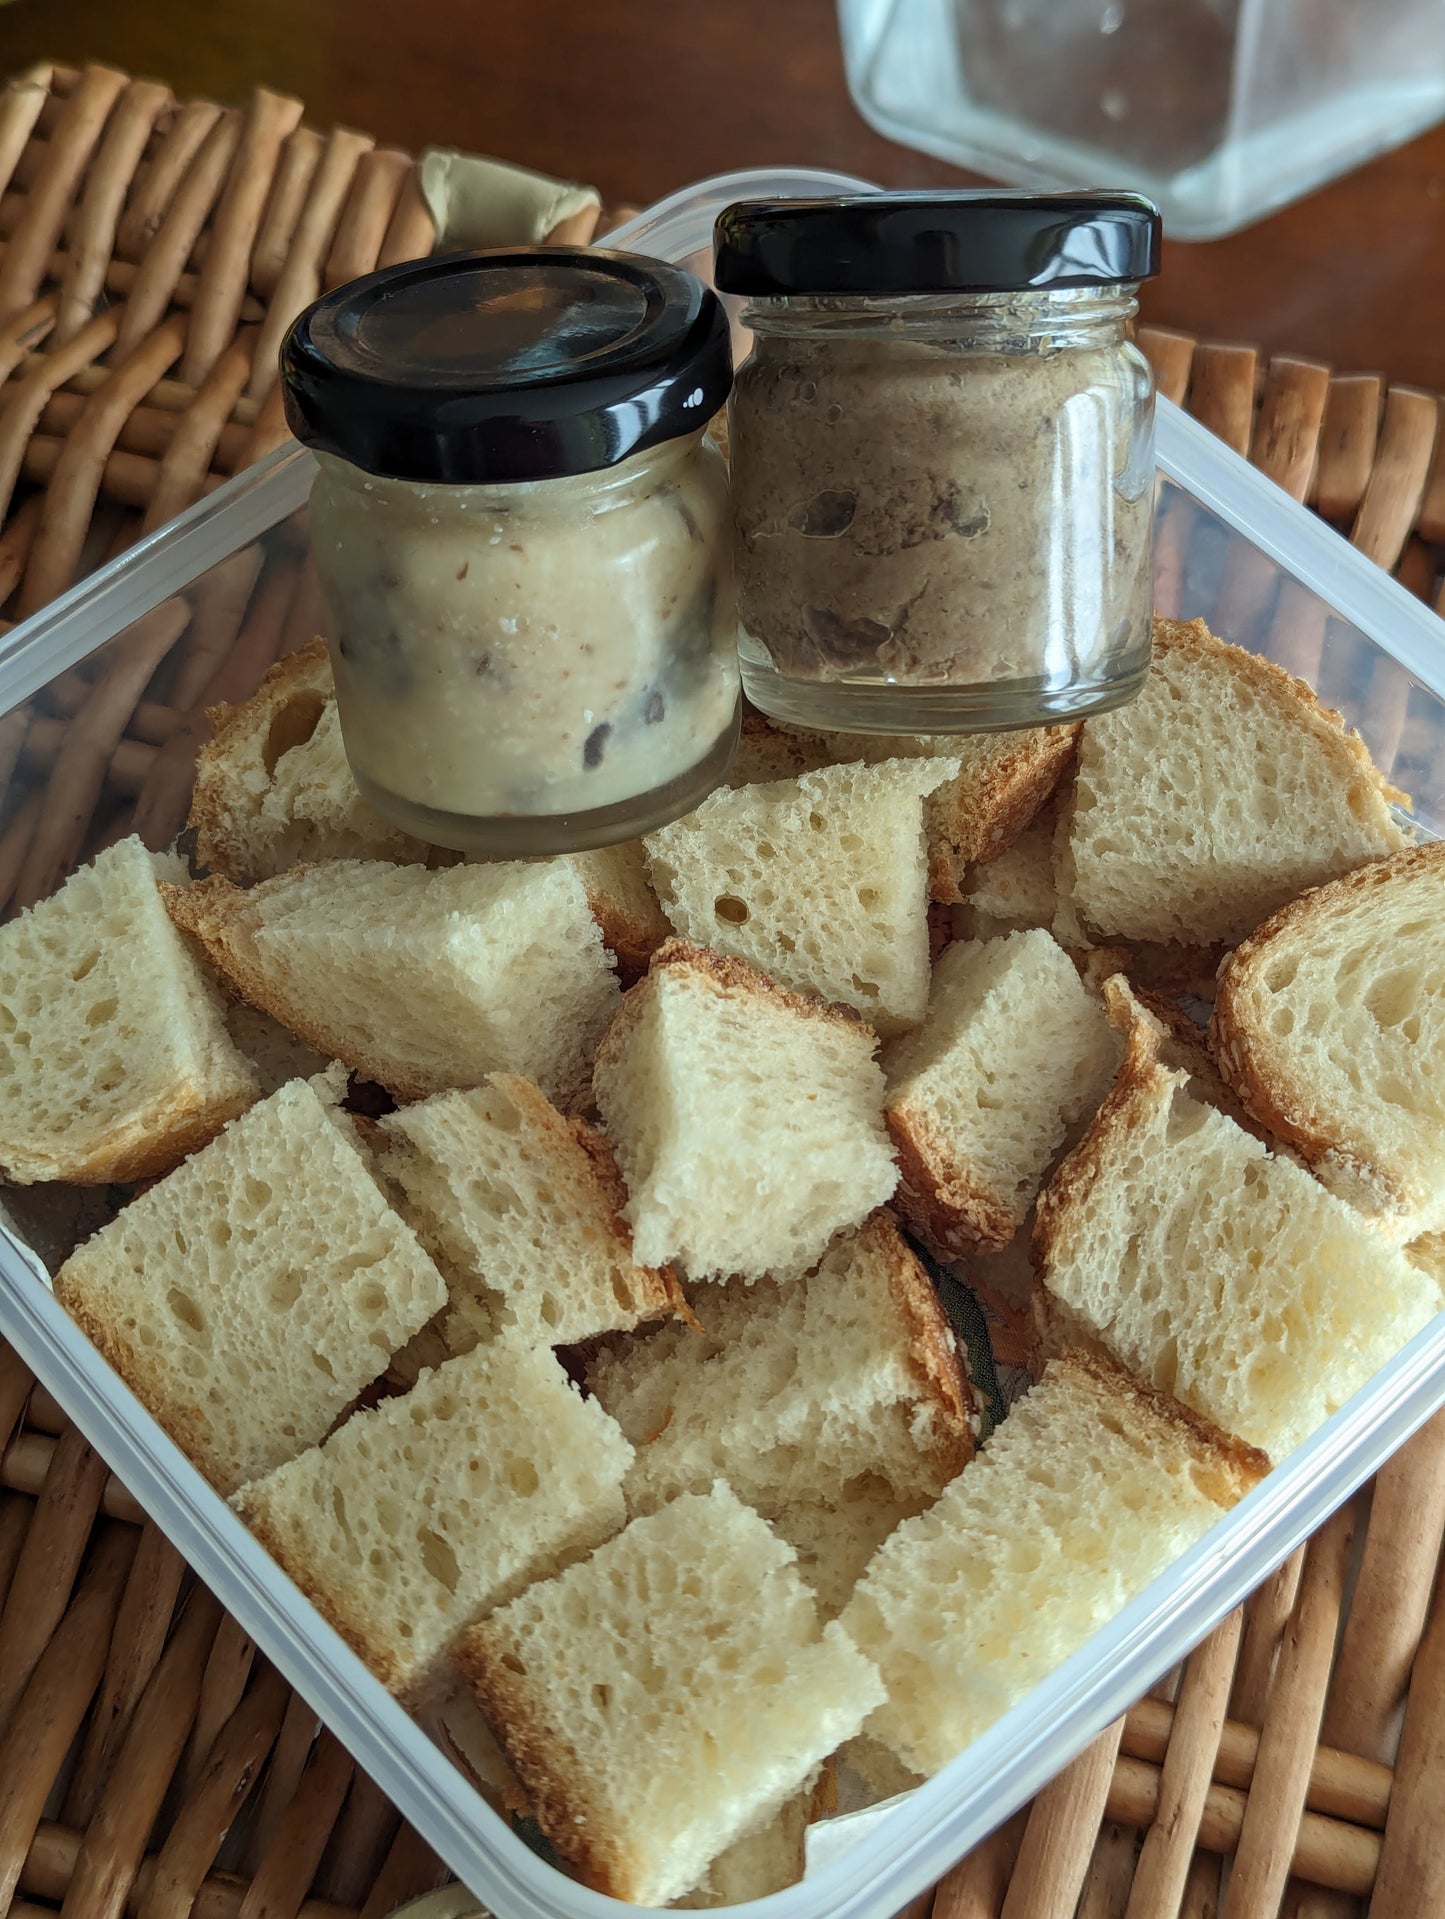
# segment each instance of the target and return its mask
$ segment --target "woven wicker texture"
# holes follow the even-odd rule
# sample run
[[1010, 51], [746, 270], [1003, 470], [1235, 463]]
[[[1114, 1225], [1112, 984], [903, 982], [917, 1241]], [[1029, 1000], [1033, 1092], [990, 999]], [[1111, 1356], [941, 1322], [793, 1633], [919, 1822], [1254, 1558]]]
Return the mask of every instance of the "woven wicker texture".
[[[0, 607], [23, 615], [276, 442], [283, 433], [271, 368], [283, 325], [321, 288], [428, 248], [433, 237], [410, 159], [345, 130], [325, 137], [302, 125], [300, 103], [261, 93], [243, 110], [172, 101], [165, 88], [94, 69], [30, 74], [0, 96]], [[448, 1875], [181, 1562], [13, 1354], [0, 1345], [0, 1913], [224, 1919], [376, 1919]], [[1152, 1695], [912, 1909], [939, 1919], [1206, 1919], [1353, 1919], [1445, 1914], [1445, 1596], [1431, 1604], [1445, 1527], [1445, 1416], [1441, 1416]], [[164, 846], [184, 820], [206, 704], [246, 696], [275, 658], [309, 638], [321, 621], [314, 582], [299, 548], [257, 588], [259, 553], [239, 554], [194, 601], [167, 601], [86, 672], [67, 675], [0, 728], [0, 910], [44, 896], [75, 860], [130, 829]], [[1141, 329], [1162, 389], [1437, 606], [1445, 525], [1445, 444], [1436, 397], [1293, 359]]]

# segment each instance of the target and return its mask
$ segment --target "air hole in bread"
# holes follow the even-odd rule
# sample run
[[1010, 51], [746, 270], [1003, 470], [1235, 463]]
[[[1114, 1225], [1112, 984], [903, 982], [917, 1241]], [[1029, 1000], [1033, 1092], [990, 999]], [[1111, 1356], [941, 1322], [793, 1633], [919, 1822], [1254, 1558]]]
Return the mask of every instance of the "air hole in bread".
[[294, 1269], [288, 1269], [277, 1274], [272, 1280], [267, 1292], [268, 1303], [277, 1311], [286, 1311], [296, 1303], [302, 1289], [302, 1274]]
[[267, 1182], [253, 1176], [247, 1176], [244, 1182], [243, 1191], [246, 1203], [254, 1208], [259, 1209], [269, 1205], [273, 1197], [273, 1190]]
[[538, 1473], [532, 1461], [523, 1457], [514, 1456], [508, 1459], [506, 1467], [506, 1480], [512, 1491], [522, 1497], [530, 1497], [537, 1492], [540, 1482]]
[[454, 1551], [442, 1535], [430, 1528], [418, 1529], [417, 1538], [423, 1563], [429, 1574], [451, 1593], [455, 1593], [460, 1579], [460, 1568]]
[[167, 1305], [174, 1318], [193, 1333], [200, 1334], [205, 1331], [205, 1321], [202, 1312], [192, 1297], [181, 1289], [173, 1286], [167, 1292]]
[[527, 1670], [523, 1661], [515, 1655], [510, 1653], [504, 1653], [500, 1663], [508, 1670], [517, 1675], [525, 1676]]
[[94, 968], [101, 956], [99, 948], [91, 948], [71, 967], [71, 978], [78, 982], [84, 980]]
[[311, 1356], [313, 1364], [324, 1376], [331, 1379], [335, 1378], [334, 1368], [326, 1356], [318, 1351], [313, 1350]]
[[268, 779], [273, 778], [279, 761], [286, 752], [309, 741], [315, 732], [325, 709], [326, 699], [318, 689], [302, 689], [280, 707], [272, 720], [263, 748], [263, 762]]
[[605, 1683], [598, 1682], [592, 1689], [593, 1704], [602, 1712], [607, 1712], [610, 1708], [612, 1697], [612, 1688]]
[[744, 901], [732, 895], [723, 895], [714, 900], [714, 910], [716, 917], [730, 924], [739, 925], [746, 923], [750, 916], [749, 909]]

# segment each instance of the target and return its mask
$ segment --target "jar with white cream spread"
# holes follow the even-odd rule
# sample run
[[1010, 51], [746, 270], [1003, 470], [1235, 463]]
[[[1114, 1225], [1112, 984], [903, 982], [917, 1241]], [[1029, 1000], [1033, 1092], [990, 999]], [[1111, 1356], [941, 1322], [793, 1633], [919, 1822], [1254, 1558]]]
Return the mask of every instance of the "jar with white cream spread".
[[740, 202], [717, 220], [716, 286], [745, 300], [754, 349], [738, 371], [728, 417], [743, 688], [767, 714], [810, 727], [853, 731], [942, 733], [1031, 726], [1102, 711], [1134, 696], [1148, 668], [1152, 604], [1153, 388], [1147, 363], [1126, 336], [1139, 280], [1158, 271], [1159, 219], [1150, 203], [1130, 194], [955, 193], [877, 194], [833, 201]]
[[512, 858], [582, 849], [632, 837], [692, 809], [725, 774], [738, 738], [739, 695], [726, 471], [705, 430], [732, 381], [728, 325], [717, 298], [689, 273], [654, 260], [585, 249], [532, 249], [449, 256], [385, 269], [328, 295], [299, 318], [282, 348], [287, 420], [319, 460], [310, 513], [313, 554], [330, 615], [330, 645], [343, 738], [359, 792], [377, 812], [421, 839], [468, 852]]

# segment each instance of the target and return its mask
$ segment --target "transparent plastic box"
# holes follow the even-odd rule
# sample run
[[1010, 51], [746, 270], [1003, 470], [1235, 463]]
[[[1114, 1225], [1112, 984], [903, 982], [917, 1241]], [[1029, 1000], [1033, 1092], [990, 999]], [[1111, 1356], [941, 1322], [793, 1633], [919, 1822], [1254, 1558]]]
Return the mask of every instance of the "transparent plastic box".
[[1129, 186], [1156, 200], [1172, 237], [1208, 240], [1235, 230], [1410, 137], [1445, 114], [1445, 8], [1436, 0], [1069, 0], [838, 0], [849, 91], [865, 120], [889, 137], [1011, 184], [1042, 187]]
[[[1445, 1315], [1441, 1316], [1167, 1573], [943, 1772], [886, 1811], [846, 1853], [798, 1885], [755, 1904], [760, 1919], [882, 1919], [934, 1881], [1175, 1664], [1445, 1401]], [[246, 1531], [56, 1304], [42, 1259], [16, 1234], [0, 1227], [0, 1330], [206, 1582], [414, 1825], [499, 1919], [605, 1919], [622, 1908], [547, 1864], [493, 1811], [424, 1728], [408, 1718]], [[1158, 600], [1165, 614], [1206, 617], [1217, 630], [1306, 674], [1362, 733], [1386, 774], [1414, 794], [1416, 818], [1431, 834], [1445, 829], [1445, 627], [1421, 604], [1179, 411], [1164, 405], [1158, 425]], [[51, 687], [76, 663], [100, 658], [135, 621], [173, 594], [204, 600], [197, 584], [241, 549], [258, 545], [265, 565], [251, 603], [285, 628], [288, 569], [299, 575], [300, 528], [313, 465], [304, 450], [283, 449], [0, 641], [0, 716]], [[615, 238], [703, 265], [713, 216], [729, 200], [751, 192], [824, 191], [860, 184], [806, 173], [729, 176], [703, 183], [629, 224]]]

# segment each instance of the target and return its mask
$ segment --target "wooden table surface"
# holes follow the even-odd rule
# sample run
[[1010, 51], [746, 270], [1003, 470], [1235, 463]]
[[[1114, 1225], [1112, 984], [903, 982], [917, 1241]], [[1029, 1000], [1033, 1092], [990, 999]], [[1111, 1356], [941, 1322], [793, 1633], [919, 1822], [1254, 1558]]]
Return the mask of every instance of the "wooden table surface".
[[[167, 80], [178, 92], [238, 100], [256, 82], [299, 93], [318, 127], [344, 121], [412, 150], [430, 143], [457, 145], [597, 184], [608, 203], [643, 203], [704, 174], [763, 163], [812, 163], [856, 172], [886, 185], [944, 185], [967, 176], [874, 135], [850, 104], [830, 0], [341, 0], [15, 0], [0, 13], [0, 69], [11, 71], [36, 58], [99, 59]], [[1249, 230], [1221, 242], [1167, 244], [1163, 276], [1144, 295], [1146, 317], [1213, 337], [1317, 356], [1338, 366], [1445, 391], [1445, 127], [1440, 127]]]

